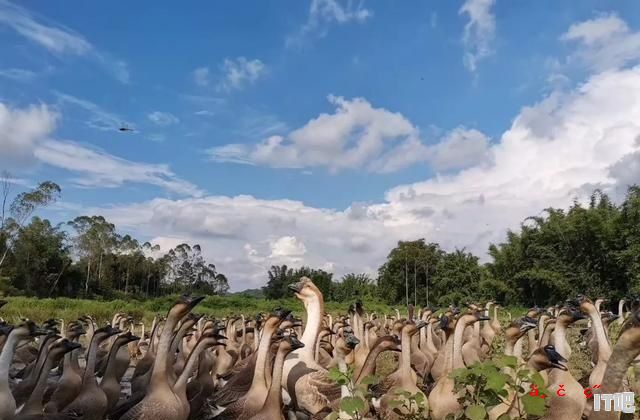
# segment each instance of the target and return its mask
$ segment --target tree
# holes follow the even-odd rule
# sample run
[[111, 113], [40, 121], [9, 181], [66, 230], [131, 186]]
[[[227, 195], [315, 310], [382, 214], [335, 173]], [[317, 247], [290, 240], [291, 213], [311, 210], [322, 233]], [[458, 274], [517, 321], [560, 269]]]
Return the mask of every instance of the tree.
[[432, 303], [432, 293], [429, 288], [433, 285], [433, 278], [440, 260], [444, 254], [438, 244], [432, 243], [427, 244], [423, 238], [415, 241], [400, 241], [396, 247], [390, 252], [385, 263], [378, 269], [378, 285], [380, 296], [388, 302], [393, 304], [401, 302], [405, 303], [426, 304]]
[[296, 281], [293, 270], [284, 265], [279, 266], [271, 266], [267, 274], [268, 276], [268, 282], [263, 288], [264, 294], [267, 299], [277, 299], [285, 297], [289, 294], [287, 287]]
[[59, 227], [51, 225], [49, 221], [34, 217], [30, 224], [20, 228], [15, 243], [12, 254], [13, 262], [12, 285], [27, 294], [43, 297], [48, 296], [54, 291], [61, 276], [71, 262], [66, 244], [66, 235]]
[[0, 260], [0, 270], [11, 248], [11, 242], [16, 236], [26, 220], [40, 207], [44, 207], [58, 200], [61, 193], [61, 189], [56, 183], [49, 181], [45, 181], [39, 184], [35, 189], [18, 194], [10, 204], [8, 213], [7, 214], [6, 207], [11, 188], [10, 174], [5, 171], [0, 175], [1, 200], [0, 223], [0, 243], [2, 246]]
[[372, 298], [376, 295], [376, 286], [373, 279], [368, 275], [363, 273], [359, 274], [350, 273], [342, 277], [341, 281], [333, 284], [333, 300], [340, 302], [352, 301], [357, 299]]
[[581, 294], [618, 299], [631, 292], [640, 291], [638, 274], [640, 266], [640, 193], [638, 187], [631, 186], [624, 201], [618, 206], [599, 190], [594, 191], [586, 207], [576, 202], [567, 210], [549, 208], [541, 215], [525, 219], [519, 232], [509, 232], [504, 243], [491, 246], [489, 251], [493, 259], [487, 266], [495, 285], [503, 284], [508, 292], [504, 294], [507, 304], [529, 304], [532, 298], [537, 305], [554, 304], [565, 299], [567, 295]]
[[435, 274], [433, 280], [433, 292], [436, 304], [443, 306], [451, 304], [460, 304], [476, 300], [480, 295], [480, 290], [479, 286], [486, 276], [486, 269], [480, 265], [477, 257], [463, 250], [456, 250], [452, 252], [443, 254], [437, 265]]
[[[95, 271], [95, 279], [96, 287], [99, 289], [101, 285], [104, 257], [112, 254], [120, 239], [116, 232], [114, 224], [110, 223], [102, 216], [80, 216], [67, 223], [78, 233], [74, 240], [76, 252], [80, 257], [86, 266], [85, 294], [89, 293], [89, 287], [91, 279], [92, 269]], [[106, 287], [112, 287], [109, 282]]]
[[201, 247], [197, 244], [192, 247], [184, 243], [169, 251], [168, 256], [169, 269], [165, 278], [165, 282], [172, 285], [175, 291], [181, 290], [190, 292], [198, 291], [210, 294], [217, 294], [222, 295], [227, 293], [229, 288], [226, 276], [218, 273], [214, 264], [207, 263], [202, 254]]

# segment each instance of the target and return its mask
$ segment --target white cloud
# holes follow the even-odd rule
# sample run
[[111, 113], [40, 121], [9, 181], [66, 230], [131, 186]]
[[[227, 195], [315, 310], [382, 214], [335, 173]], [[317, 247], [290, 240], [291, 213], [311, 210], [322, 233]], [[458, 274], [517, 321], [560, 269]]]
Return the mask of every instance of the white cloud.
[[465, 47], [465, 51], [463, 61], [466, 68], [471, 72], [475, 72], [479, 61], [485, 58], [493, 53], [492, 47], [492, 43], [495, 36], [495, 17], [491, 10], [496, 0], [466, 0], [458, 12], [461, 14], [466, 13], [469, 19], [464, 29], [463, 40]]
[[[293, 200], [265, 200], [247, 196], [212, 196], [180, 200], [157, 199], [145, 202], [96, 210], [120, 226], [152, 236], [181, 238], [202, 245], [205, 252], [230, 279], [234, 290], [264, 285], [268, 266], [287, 258], [296, 259], [295, 265], [321, 266], [330, 261], [337, 276], [353, 271], [374, 273], [396, 241], [425, 237], [450, 249], [457, 247], [485, 256], [488, 243], [503, 241], [506, 229], [516, 229], [525, 217], [537, 214], [548, 206], [567, 208], [575, 198], [586, 199], [595, 186], [611, 191], [640, 180], [638, 166], [640, 143], [640, 66], [632, 69], [612, 71], [594, 76], [573, 91], [553, 93], [534, 105], [522, 109], [508, 129], [494, 142], [488, 144], [485, 137], [471, 129], [459, 128], [445, 135], [442, 146], [424, 153], [446, 167], [451, 165], [447, 146], [461, 142], [478, 148], [478, 155], [491, 157], [477, 161], [468, 155], [468, 167], [462, 171], [391, 189], [380, 203], [356, 203], [344, 210], [317, 208]], [[304, 127], [330, 122], [326, 126], [338, 131], [351, 127], [333, 114], [320, 117]], [[412, 133], [411, 125], [398, 115], [395, 126]], [[361, 102], [360, 121], [366, 121], [373, 111]], [[337, 135], [332, 132], [311, 140], [332, 139]]]
[[228, 91], [233, 90], [240, 90], [249, 85], [253, 84], [266, 73], [267, 69], [264, 63], [258, 59], [249, 60], [244, 57], [239, 57], [235, 59], [225, 59], [222, 65], [223, 78], [218, 85], [219, 89]]
[[87, 40], [80, 34], [66, 27], [50, 21], [43, 23], [44, 19], [40, 17], [36, 18], [33, 14], [24, 8], [5, 0], [0, 0], [0, 25], [6, 25], [28, 40], [46, 49], [53, 54], [66, 54], [89, 57], [102, 66], [118, 80], [125, 84], [129, 82], [129, 72], [125, 62], [113, 58], [104, 52], [100, 52]]
[[345, 2], [338, 0], [312, 0], [309, 11], [308, 20], [297, 32], [286, 39], [286, 46], [298, 46], [304, 43], [308, 37], [313, 36], [323, 37], [327, 34], [329, 26], [334, 23], [340, 24], [344, 24], [352, 22], [359, 23], [363, 23], [373, 15], [372, 11], [363, 7], [363, 0], [357, 1], [349, 0]]
[[284, 236], [270, 242], [271, 253], [269, 257], [274, 258], [282, 257], [293, 258], [303, 257], [307, 251], [303, 242], [299, 240], [294, 236]]
[[23, 69], [15, 68], [10, 68], [8, 69], [4, 69], [0, 70], [0, 76], [10, 79], [22, 82], [27, 82], [31, 81], [37, 77], [36, 73], [32, 71]]
[[0, 163], [6, 167], [18, 167], [31, 162], [34, 158], [33, 151], [36, 146], [54, 130], [58, 114], [48, 109], [45, 105], [31, 106], [25, 109], [12, 109], [0, 102], [0, 151]]
[[93, 48], [89, 42], [80, 35], [67, 28], [62, 27], [50, 26], [37, 22], [27, 10], [4, 0], [0, 0], [0, 23], [4, 24], [12, 28], [21, 35], [33, 42], [38, 44], [55, 53], [68, 53], [78, 55], [83, 55], [88, 53]]
[[346, 99], [329, 95], [329, 100], [337, 109], [331, 114], [322, 114], [284, 136], [273, 135], [253, 146], [235, 143], [213, 148], [208, 151], [210, 158], [215, 161], [260, 165], [282, 168], [326, 167], [333, 172], [349, 169], [361, 169], [384, 173], [393, 172], [419, 162], [430, 163], [435, 170], [442, 171], [464, 168], [487, 158], [488, 138], [476, 130], [469, 130], [462, 127], [454, 130], [434, 145], [426, 145], [420, 139], [419, 130], [401, 114], [374, 107], [363, 98]]
[[571, 25], [568, 31], [562, 35], [560, 39], [567, 42], [573, 42], [578, 44], [578, 49], [568, 57], [568, 63], [585, 64], [593, 70], [600, 71], [612, 68], [619, 68], [629, 64], [637, 63], [640, 59], [640, 32], [632, 32], [624, 21], [614, 14], [600, 16], [590, 20]]
[[86, 123], [89, 127], [103, 131], [116, 131], [124, 125], [130, 128], [134, 128], [133, 124], [125, 121], [121, 116], [105, 110], [93, 102], [63, 93], [54, 91], [56, 96], [62, 104], [69, 104], [78, 107], [88, 113], [89, 117]]
[[78, 185], [86, 187], [98, 187], [102, 188], [117, 187], [127, 183], [140, 183], [154, 185], [179, 195], [198, 197], [205, 193], [193, 184], [177, 177], [166, 164], [152, 164], [126, 160], [110, 154], [102, 150], [74, 142], [56, 140], [49, 138], [56, 127], [57, 113], [52, 111], [46, 105], [32, 106], [25, 109], [13, 109], [0, 102], [0, 163], [3, 167], [24, 170], [26, 165], [37, 161], [83, 175], [72, 180]]
[[194, 81], [197, 85], [204, 87], [209, 85], [210, 83], [210, 72], [209, 68], [205, 67], [199, 67], [193, 71], [193, 75]]
[[165, 112], [155, 111], [148, 114], [147, 117], [150, 121], [157, 125], [162, 126], [166, 126], [175, 124], [179, 123], [179, 119], [171, 113]]
[[480, 164], [486, 162], [490, 159], [489, 146], [489, 139], [484, 134], [477, 130], [460, 127], [448, 133], [440, 142], [429, 149], [428, 161], [435, 170], [442, 171], [462, 169]]
[[76, 184], [81, 186], [107, 188], [119, 187], [126, 183], [138, 183], [154, 185], [177, 194], [187, 196], [202, 196], [203, 192], [193, 184], [177, 177], [170, 169], [168, 165], [162, 164], [153, 164], [131, 161], [117, 157], [97, 148], [93, 148], [70, 141], [44, 140], [34, 152], [36, 157], [41, 161], [47, 164], [84, 175], [73, 179]]
[[341, 97], [330, 96], [328, 101], [336, 107], [334, 114], [322, 114], [308, 122], [303, 126], [289, 133], [286, 138], [281, 136], [272, 136], [251, 148], [237, 143], [211, 149], [209, 152], [212, 159], [219, 161], [247, 162], [274, 167], [295, 168], [318, 166], [325, 166], [334, 171], [349, 168], [358, 168], [368, 163], [371, 159], [379, 156], [384, 150], [384, 142], [416, 136], [418, 132], [405, 117], [380, 108], [374, 108], [365, 100], [361, 98], [346, 100]]

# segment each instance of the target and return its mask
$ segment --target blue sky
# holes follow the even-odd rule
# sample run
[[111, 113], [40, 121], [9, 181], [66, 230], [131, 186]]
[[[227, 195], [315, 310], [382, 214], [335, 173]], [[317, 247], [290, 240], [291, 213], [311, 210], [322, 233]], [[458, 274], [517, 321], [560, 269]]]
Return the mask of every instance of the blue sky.
[[[277, 263], [318, 265], [342, 274], [353, 270], [374, 273], [395, 241], [423, 237], [441, 242], [446, 248], [464, 247], [485, 257], [488, 242], [500, 241], [506, 230], [550, 205], [565, 207], [597, 186], [619, 195], [629, 183], [638, 182], [639, 110], [640, 8], [638, 1], [514, 2], [495, 0], [378, 2], [340, 0], [164, 3], [160, 2], [0, 1], [0, 169], [10, 170], [19, 185], [27, 186], [49, 178], [63, 186], [63, 200], [44, 214], [59, 222], [83, 213], [102, 213], [124, 230], [160, 244], [164, 251], [182, 241], [196, 242], [231, 280], [233, 290], [262, 285], [266, 268]], [[134, 128], [132, 132], [117, 131], [122, 126]]]

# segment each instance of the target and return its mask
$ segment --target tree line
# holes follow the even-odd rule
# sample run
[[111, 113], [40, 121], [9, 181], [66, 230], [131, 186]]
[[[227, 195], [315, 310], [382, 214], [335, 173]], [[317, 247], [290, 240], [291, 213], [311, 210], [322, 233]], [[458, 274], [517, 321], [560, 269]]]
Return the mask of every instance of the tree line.
[[117, 232], [116, 227], [102, 216], [80, 216], [66, 223], [54, 225], [48, 220], [32, 215], [38, 210], [54, 203], [60, 198], [61, 188], [51, 181], [42, 182], [34, 189], [20, 193], [10, 200], [13, 185], [8, 174], [4, 174], [0, 180], [0, 292], [45, 297], [59, 296], [104, 298], [135, 297], [141, 298], [161, 296], [174, 293], [187, 293], [224, 294], [230, 289], [225, 275], [217, 271], [215, 265], [205, 260], [200, 245], [181, 244], [163, 254], [159, 246], [146, 242], [142, 243], [129, 235], [122, 235]]
[[401, 241], [390, 251], [385, 262], [379, 268], [375, 283], [366, 274], [349, 274], [339, 282], [333, 282], [331, 274], [308, 268], [298, 270], [285, 267], [272, 267], [268, 274], [269, 279], [264, 291], [266, 296], [275, 298], [287, 296], [286, 286], [307, 272], [330, 300], [348, 300], [371, 297], [393, 304], [435, 305], [440, 306], [492, 299], [506, 305], [540, 305], [557, 304], [578, 293], [615, 300], [623, 297], [640, 295], [640, 187], [632, 186], [628, 190], [622, 202], [616, 205], [606, 194], [598, 190], [594, 191], [588, 204], [583, 205], [576, 201], [567, 209], [546, 208], [539, 216], [526, 218], [521, 224], [518, 231], [508, 231], [504, 242], [490, 245], [488, 251], [490, 261], [483, 264], [478, 257], [463, 249], [446, 252], [438, 244], [421, 239], [410, 241]]
[[[277, 299], [291, 296], [288, 286], [303, 276], [310, 277], [323, 293], [326, 300], [343, 301], [374, 299], [391, 304], [444, 305], [491, 299], [507, 305], [554, 304], [578, 293], [613, 299], [640, 294], [640, 187], [631, 186], [621, 203], [616, 204], [603, 192], [595, 190], [586, 206], [576, 201], [567, 209], [546, 208], [540, 215], [525, 219], [516, 231], [509, 231], [503, 243], [489, 245], [489, 262], [483, 262], [475, 255], [463, 249], [445, 251], [439, 244], [422, 239], [400, 242], [392, 249], [374, 277], [363, 273], [348, 273], [338, 281], [331, 272], [311, 267], [272, 266], [266, 274], [266, 285], [260, 290], [247, 291], [245, 295], [260, 298]], [[165, 252], [160, 247], [117, 232], [116, 227], [102, 216], [82, 216], [58, 225], [34, 215], [38, 210], [57, 202], [61, 193], [60, 186], [50, 181], [41, 182], [36, 188], [12, 196], [10, 177], [5, 174], [0, 180], [0, 293], [29, 295], [43, 297], [153, 297], [176, 293], [199, 293], [222, 295], [229, 291], [229, 281], [204, 256], [200, 245], [181, 244]]]

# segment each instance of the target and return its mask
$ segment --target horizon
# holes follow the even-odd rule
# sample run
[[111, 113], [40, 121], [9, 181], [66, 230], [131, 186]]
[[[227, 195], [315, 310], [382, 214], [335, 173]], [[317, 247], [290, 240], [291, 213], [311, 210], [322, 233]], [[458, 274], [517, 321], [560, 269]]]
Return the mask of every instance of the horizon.
[[261, 288], [270, 265], [307, 266], [331, 271], [337, 279], [349, 272], [374, 274], [397, 242], [424, 238], [449, 250], [463, 248], [486, 261], [488, 244], [502, 242], [508, 229], [517, 230], [524, 218], [541, 214], [548, 207], [567, 209], [574, 199], [584, 203], [597, 188], [619, 202], [629, 185], [640, 182], [640, 5], [630, 0], [614, 3], [596, 0], [567, 4], [545, 1], [517, 5], [499, 0], [388, 4], [358, 1], [259, 2], [251, 5], [199, 3], [194, 8], [142, 2], [127, 5], [49, 2], [0, 0], [0, 41], [5, 46], [0, 71], [0, 165], [15, 176], [14, 192], [47, 179], [62, 186], [63, 200], [38, 213], [57, 223], [82, 215], [102, 215], [122, 232], [161, 246], [163, 253], [183, 242], [201, 245], [206, 258], [229, 278], [230, 292]]

